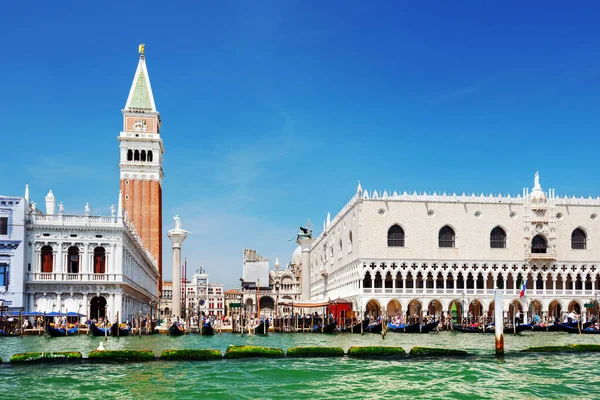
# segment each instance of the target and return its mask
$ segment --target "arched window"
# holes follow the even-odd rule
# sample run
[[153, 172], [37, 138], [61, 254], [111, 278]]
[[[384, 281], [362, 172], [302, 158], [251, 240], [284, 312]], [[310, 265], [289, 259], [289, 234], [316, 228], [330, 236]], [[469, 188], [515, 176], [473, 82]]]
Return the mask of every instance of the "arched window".
[[454, 230], [450, 227], [449, 226], [445, 226], [439, 230], [439, 247], [444, 248], [454, 248], [455, 246], [455, 234]]
[[500, 227], [496, 227], [491, 231], [490, 238], [490, 247], [493, 248], [506, 248], [506, 234], [504, 230]]
[[586, 240], [587, 238], [585, 233], [582, 229], [578, 228], [572, 232], [571, 239], [571, 248], [574, 249], [586, 249]]
[[543, 236], [537, 235], [532, 240], [531, 252], [534, 253], [546, 253], [547, 251], [547, 242], [545, 238]]
[[77, 246], [71, 246], [68, 250], [68, 258], [67, 260], [68, 264], [68, 268], [67, 272], [71, 274], [74, 274], [79, 273], [79, 250]]
[[339, 244], [339, 253], [340, 253], [339, 255], [341, 258], [342, 254], [342, 240], [340, 237]]
[[403, 230], [400, 226], [396, 224], [389, 228], [388, 233], [388, 246], [393, 247], [404, 247], [404, 245], [405, 235]]
[[139, 161], [140, 159], [140, 155], [139, 150], [135, 150], [134, 153], [134, 161]]
[[147, 161], [149, 162], [153, 162], [153, 154], [151, 150], [149, 150], [147, 154]]
[[372, 288], [372, 281], [370, 272], [367, 271], [363, 280], [363, 288]]
[[348, 251], [351, 252], [353, 247], [353, 236], [352, 231], [349, 232], [349, 236], [348, 247], [349, 247]]
[[145, 162], [146, 160], [146, 152], [147, 151], [143, 150], [141, 152], [141, 161]]
[[127, 152], [127, 161], [132, 161], [133, 159], [133, 152], [130, 148]]
[[104, 274], [106, 271], [106, 253], [104, 248], [100, 246], [101, 247], [96, 247], [94, 250], [94, 273], [97, 274]]
[[41, 272], [44, 273], [52, 273], [53, 271], [53, 250], [51, 246], [46, 245], [42, 247], [41, 252]]

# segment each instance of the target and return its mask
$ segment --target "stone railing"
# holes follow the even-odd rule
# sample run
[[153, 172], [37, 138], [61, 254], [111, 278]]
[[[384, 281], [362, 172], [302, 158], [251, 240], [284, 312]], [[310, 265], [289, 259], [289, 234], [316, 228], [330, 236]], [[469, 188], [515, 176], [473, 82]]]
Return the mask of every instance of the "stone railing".
[[53, 282], [100, 282], [98, 281], [107, 282], [122, 282], [124, 277], [120, 274], [106, 274], [84, 273], [62, 273], [55, 272], [51, 273], [30, 273], [26, 274], [27, 281], [40, 282], [46, 281]]
[[106, 216], [71, 215], [60, 214], [46, 215], [41, 215], [31, 214], [31, 221], [38, 225], [63, 226], [102, 226], [113, 227], [123, 224], [116, 217]]
[[[467, 296], [471, 298], [479, 296], [492, 296], [494, 293], [494, 289], [456, 289], [452, 288], [444, 289], [440, 288], [436, 289], [430, 288], [363, 288], [361, 293], [366, 294], [406, 295], [419, 295], [428, 296], [446, 295], [453, 296], [460, 298]], [[600, 293], [600, 291], [595, 290], [569, 289], [527, 289], [526, 294], [530, 300], [538, 296], [579, 296], [592, 297]], [[505, 296], [519, 296], [521, 289], [504, 289], [503, 292]]]

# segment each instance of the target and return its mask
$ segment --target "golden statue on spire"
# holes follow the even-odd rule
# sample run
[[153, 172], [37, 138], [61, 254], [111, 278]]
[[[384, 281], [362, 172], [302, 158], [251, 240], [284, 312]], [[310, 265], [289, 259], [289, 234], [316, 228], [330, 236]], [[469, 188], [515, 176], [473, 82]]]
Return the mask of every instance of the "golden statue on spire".
[[139, 45], [139, 54], [143, 56], [144, 56], [144, 49], [145, 51], [144, 46], [145, 46], [143, 43]]

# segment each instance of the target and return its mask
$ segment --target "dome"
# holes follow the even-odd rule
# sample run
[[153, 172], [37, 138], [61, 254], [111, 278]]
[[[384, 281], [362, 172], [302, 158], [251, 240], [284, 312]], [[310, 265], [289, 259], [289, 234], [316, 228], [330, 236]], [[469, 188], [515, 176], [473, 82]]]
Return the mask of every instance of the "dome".
[[301, 246], [298, 246], [293, 253], [292, 258], [291, 264], [294, 265], [299, 265], [301, 264], [301, 260], [302, 252]]
[[542, 204], [546, 203], [547, 199], [546, 195], [542, 189], [540, 184], [539, 177], [539, 172], [536, 172], [534, 180], [534, 186], [530, 194], [530, 199], [532, 203], [537, 204]]

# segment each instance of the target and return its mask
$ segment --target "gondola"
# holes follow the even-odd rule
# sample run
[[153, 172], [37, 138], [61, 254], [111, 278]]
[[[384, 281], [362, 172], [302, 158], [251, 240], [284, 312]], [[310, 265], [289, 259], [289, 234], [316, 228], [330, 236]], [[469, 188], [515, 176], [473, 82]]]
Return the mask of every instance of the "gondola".
[[537, 332], [560, 332], [562, 327], [558, 324], [552, 324], [550, 325], [533, 325], [532, 327], [532, 331]]
[[96, 326], [98, 325], [92, 323], [90, 326], [91, 331], [93, 336], [109, 336], [111, 335], [111, 331], [112, 330], [101, 327]]
[[[359, 333], [364, 332], [369, 324], [369, 321], [367, 320], [363, 320], [363, 321], [354, 325], [350, 328], [348, 329], [344, 329], [343, 332]], [[362, 329], [361, 327], [362, 324]]]
[[267, 335], [268, 333], [269, 325], [269, 321], [267, 320], [263, 320], [256, 328], [255, 326], [254, 333], [256, 334], [260, 334]]
[[315, 325], [312, 331], [312, 333], [333, 333], [337, 327], [337, 323], [338, 322], [334, 321], [330, 323], [323, 326], [321, 325]]
[[434, 330], [438, 326], [439, 322], [440, 321], [433, 321], [433, 322], [420, 325], [420, 332], [418, 333], [428, 333]]
[[[130, 336], [132, 331], [131, 328], [124, 324], [120, 324], [117, 328], [117, 323], [114, 323], [111, 328], [111, 335], [121, 337]], [[118, 333], [117, 331], [118, 328]]]
[[[517, 334], [527, 330], [532, 330], [532, 325], [528, 324], [519, 324], [515, 328], [507, 326], [504, 326], [503, 333], [506, 334]], [[495, 331], [495, 327], [491, 325], [490, 329], [491, 331]]]
[[169, 331], [169, 335], [174, 336], [180, 336], [185, 334], [185, 330], [184, 326], [175, 322], [169, 327], [168, 333]]
[[484, 331], [481, 327], [477, 326], [471, 326], [453, 325], [452, 328], [453, 330], [464, 333], [492, 333], [495, 331], [492, 329], [486, 330]]
[[376, 323], [372, 324], [368, 324], [364, 332], [368, 333], [372, 333], [379, 334], [382, 332], [382, 323]]
[[203, 324], [201, 332], [202, 335], [210, 336], [215, 335], [215, 331], [210, 322], [207, 322]]
[[47, 332], [50, 337], [56, 337], [73, 336], [78, 334], [78, 328], [76, 327], [66, 329], [62, 327], [60, 328], [56, 328], [49, 325], [47, 327]]

